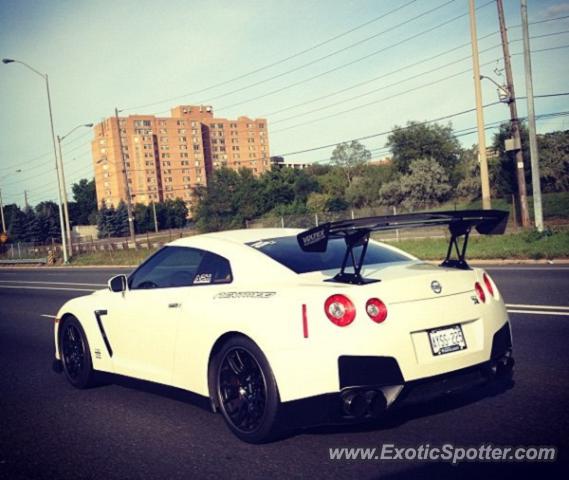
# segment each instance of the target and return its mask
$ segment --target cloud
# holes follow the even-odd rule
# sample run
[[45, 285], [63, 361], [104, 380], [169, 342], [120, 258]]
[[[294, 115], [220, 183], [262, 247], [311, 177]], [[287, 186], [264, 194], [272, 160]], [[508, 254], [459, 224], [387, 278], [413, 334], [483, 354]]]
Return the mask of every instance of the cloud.
[[569, 2], [565, 2], [553, 5], [546, 8], [543, 12], [543, 16], [547, 18], [554, 17], [562, 15], [569, 13]]

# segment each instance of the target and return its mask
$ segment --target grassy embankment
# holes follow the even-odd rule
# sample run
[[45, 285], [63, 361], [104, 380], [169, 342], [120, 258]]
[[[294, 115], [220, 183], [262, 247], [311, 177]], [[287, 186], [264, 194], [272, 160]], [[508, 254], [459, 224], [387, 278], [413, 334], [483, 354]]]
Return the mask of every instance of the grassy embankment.
[[[569, 230], [548, 231], [541, 234], [534, 232], [528, 232], [496, 236], [475, 236], [470, 239], [468, 249], [468, 258], [473, 259], [552, 259], [569, 258]], [[156, 249], [140, 249], [136, 250], [103, 251], [79, 255], [72, 258], [71, 265], [137, 265]], [[431, 239], [409, 240], [402, 240], [398, 242], [392, 242], [393, 245], [421, 258], [427, 260], [440, 260], [445, 256], [448, 240], [444, 238], [433, 238]]]
[[[569, 230], [547, 231], [540, 233], [534, 232], [527, 232], [495, 236], [475, 236], [469, 239], [467, 258], [474, 259], [552, 259], [569, 258]], [[431, 239], [409, 240], [402, 240], [398, 242], [392, 242], [393, 245], [422, 259], [431, 260], [439, 260], [445, 257], [448, 240], [444, 238], [433, 238]]]

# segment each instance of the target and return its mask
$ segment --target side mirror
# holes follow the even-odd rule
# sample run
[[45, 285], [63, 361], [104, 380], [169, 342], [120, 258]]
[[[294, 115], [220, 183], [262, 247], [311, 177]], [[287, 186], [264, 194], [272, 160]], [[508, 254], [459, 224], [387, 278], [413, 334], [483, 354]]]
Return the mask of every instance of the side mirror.
[[115, 292], [123, 292], [127, 290], [127, 279], [126, 275], [119, 275], [112, 277], [108, 282], [108, 287], [110, 291]]

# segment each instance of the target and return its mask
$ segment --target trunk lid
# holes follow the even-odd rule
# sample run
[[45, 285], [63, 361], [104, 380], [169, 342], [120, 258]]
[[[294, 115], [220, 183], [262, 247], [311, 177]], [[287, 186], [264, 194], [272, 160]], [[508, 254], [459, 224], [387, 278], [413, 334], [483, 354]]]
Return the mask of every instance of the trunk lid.
[[338, 289], [353, 288], [366, 295], [377, 296], [391, 304], [441, 298], [473, 291], [476, 278], [473, 270], [461, 270], [442, 267], [422, 262], [415, 261], [411, 262], [401, 262], [367, 266], [362, 269], [362, 276], [367, 279], [374, 279], [379, 281], [363, 285], [353, 285], [324, 281], [334, 277], [338, 270], [332, 270], [320, 272], [312, 272], [299, 275], [307, 285], [319, 284], [331, 288], [337, 287]]

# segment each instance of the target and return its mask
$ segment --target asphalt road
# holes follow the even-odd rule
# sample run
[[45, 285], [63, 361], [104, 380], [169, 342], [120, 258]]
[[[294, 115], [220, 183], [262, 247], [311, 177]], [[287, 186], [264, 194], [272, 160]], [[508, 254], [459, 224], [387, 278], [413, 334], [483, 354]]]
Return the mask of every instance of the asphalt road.
[[[569, 469], [569, 266], [487, 267], [510, 306], [516, 362], [515, 387], [504, 391], [488, 388], [466, 394], [448, 396], [429, 403], [396, 411], [380, 424], [356, 427], [321, 427], [299, 432], [279, 442], [258, 446], [243, 444], [228, 432], [220, 415], [209, 413], [201, 399], [175, 389], [118, 378], [111, 384], [84, 391], [73, 389], [62, 376], [52, 372], [53, 347], [51, 319], [41, 315], [53, 315], [66, 300], [104, 285], [107, 278], [122, 269], [0, 269], [0, 478], [98, 479], [285, 478], [481, 478], [527, 478], [542, 475], [546, 478], [567, 478]], [[535, 445], [555, 446], [560, 450], [557, 463], [462, 463], [456, 467], [445, 463], [329, 459], [329, 448], [341, 447], [417, 446], [427, 443], [434, 447], [449, 443], [462, 446], [478, 446], [485, 444], [522, 446]]]

